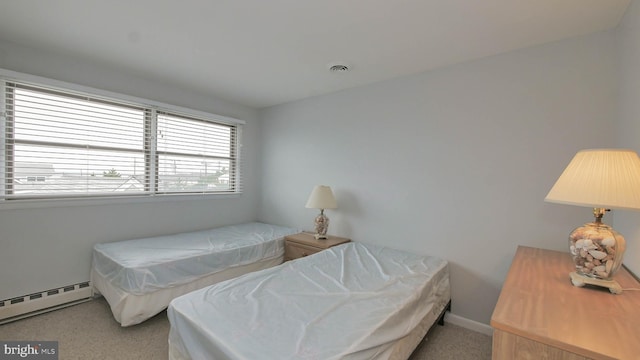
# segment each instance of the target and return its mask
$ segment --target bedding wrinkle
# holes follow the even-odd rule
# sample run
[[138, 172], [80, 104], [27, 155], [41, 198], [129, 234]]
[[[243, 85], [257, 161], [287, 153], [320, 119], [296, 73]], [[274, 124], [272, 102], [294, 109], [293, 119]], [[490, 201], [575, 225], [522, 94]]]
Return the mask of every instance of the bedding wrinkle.
[[[374, 269], [369, 270], [371, 271], [376, 270], [375, 272], [377, 276], [381, 276], [382, 278], [387, 279], [389, 274], [385, 271], [383, 266], [370, 249], [364, 248], [363, 254], [355, 251], [354, 252], [356, 256], [354, 257], [358, 260], [358, 264], [366, 269], [370, 269], [372, 265]], [[366, 255], [366, 258], [363, 256]]]

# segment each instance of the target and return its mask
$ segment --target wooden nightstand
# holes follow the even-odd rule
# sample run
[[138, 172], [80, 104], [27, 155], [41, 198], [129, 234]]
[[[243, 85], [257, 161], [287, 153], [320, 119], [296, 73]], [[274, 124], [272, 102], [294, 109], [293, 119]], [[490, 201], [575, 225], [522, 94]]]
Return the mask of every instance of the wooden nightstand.
[[285, 261], [293, 260], [313, 254], [331, 247], [345, 243], [350, 242], [350, 239], [332, 236], [328, 236], [327, 239], [316, 239], [312, 233], [307, 233], [304, 232], [292, 235], [285, 236]]

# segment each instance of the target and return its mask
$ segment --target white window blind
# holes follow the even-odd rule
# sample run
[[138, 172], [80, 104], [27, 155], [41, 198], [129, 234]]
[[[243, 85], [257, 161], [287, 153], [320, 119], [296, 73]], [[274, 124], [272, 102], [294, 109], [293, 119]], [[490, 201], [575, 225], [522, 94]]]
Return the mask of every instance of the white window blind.
[[186, 116], [164, 112], [157, 112], [157, 151], [158, 159], [156, 180], [158, 192], [201, 192], [212, 191], [233, 192], [240, 189], [240, 182], [236, 180], [238, 163], [237, 150], [237, 127]]
[[204, 118], [192, 117], [139, 104], [124, 102], [86, 94], [19, 83], [20, 82], [0, 82], [2, 86], [1, 133], [2, 151], [0, 175], [3, 179], [0, 191], [0, 200], [13, 200], [33, 198], [55, 198], [169, 194], [174, 193], [239, 193], [241, 189], [239, 174], [238, 138], [239, 126], [220, 123]]

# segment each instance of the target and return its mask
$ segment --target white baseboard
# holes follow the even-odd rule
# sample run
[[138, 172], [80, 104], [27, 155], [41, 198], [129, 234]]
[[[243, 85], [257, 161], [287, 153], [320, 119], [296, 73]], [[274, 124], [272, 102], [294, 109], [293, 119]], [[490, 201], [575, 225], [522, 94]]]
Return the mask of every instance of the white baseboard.
[[451, 324], [463, 327], [467, 329], [475, 331], [489, 336], [493, 336], [493, 328], [489, 325], [472, 320], [468, 319], [452, 313], [448, 311], [445, 316], [444, 321]]

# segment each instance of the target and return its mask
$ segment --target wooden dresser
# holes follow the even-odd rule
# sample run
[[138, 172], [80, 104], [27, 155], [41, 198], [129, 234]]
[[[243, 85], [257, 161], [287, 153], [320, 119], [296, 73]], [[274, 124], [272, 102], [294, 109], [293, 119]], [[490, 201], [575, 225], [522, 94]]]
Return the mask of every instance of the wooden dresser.
[[[494, 329], [492, 360], [539, 359], [565, 359], [577, 360], [588, 359], [640, 359], [640, 291], [624, 291], [619, 295], [613, 295], [606, 288], [576, 287], [571, 284], [568, 274], [575, 269], [569, 253], [519, 246], [515, 255], [491, 319], [491, 325]], [[623, 266], [614, 277], [623, 288], [640, 288], [639, 284]]]

